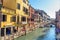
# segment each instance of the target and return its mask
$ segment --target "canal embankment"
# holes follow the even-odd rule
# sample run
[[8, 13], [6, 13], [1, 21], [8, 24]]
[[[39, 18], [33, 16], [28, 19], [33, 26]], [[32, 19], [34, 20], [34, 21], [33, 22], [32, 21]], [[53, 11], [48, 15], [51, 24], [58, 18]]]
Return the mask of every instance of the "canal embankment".
[[48, 28], [44, 27], [46, 28], [38, 28], [35, 30], [31, 32], [27, 33], [27, 34], [14, 39], [15, 40], [36, 40], [38, 36], [42, 36], [47, 34], [45, 33], [50, 29]]

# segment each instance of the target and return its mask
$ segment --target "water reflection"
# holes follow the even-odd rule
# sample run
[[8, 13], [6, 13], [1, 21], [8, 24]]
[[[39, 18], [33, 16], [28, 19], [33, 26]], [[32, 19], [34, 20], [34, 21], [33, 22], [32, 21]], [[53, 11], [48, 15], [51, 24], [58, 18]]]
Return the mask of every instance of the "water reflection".
[[52, 29], [51, 27], [49, 31], [48, 29], [48, 33], [47, 31], [46, 35], [42, 36], [37, 38], [37, 40], [55, 40], [56, 35], [55, 34], [55, 28], [53, 26]]
[[[55, 40], [55, 28], [53, 27], [51, 28], [48, 29], [50, 30], [42, 31], [46, 28], [40, 28], [30, 33], [29, 33], [25, 36], [20, 37], [14, 40]], [[44, 34], [44, 35], [43, 36], [43, 34]], [[41, 35], [42, 35], [42, 36], [41, 37]]]

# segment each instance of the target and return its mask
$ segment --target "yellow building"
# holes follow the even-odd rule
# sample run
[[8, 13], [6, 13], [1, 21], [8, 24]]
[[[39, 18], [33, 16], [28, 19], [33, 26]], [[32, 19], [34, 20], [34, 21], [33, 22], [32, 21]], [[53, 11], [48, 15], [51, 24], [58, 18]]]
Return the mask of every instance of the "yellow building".
[[[17, 0], [16, 2], [17, 6], [16, 13], [18, 17], [19, 15], [19, 26], [22, 26], [19, 28], [26, 31], [26, 27], [28, 31], [28, 19], [29, 15], [28, 10], [29, 12], [28, 8], [29, 10], [28, 0]], [[18, 23], [18, 20], [17, 21]], [[18, 28], [18, 30], [19, 30], [19, 29]]]
[[[28, 0], [3, 0], [3, 6], [1, 12], [2, 10], [2, 18], [1, 25], [2, 31], [3, 29], [2, 35], [7, 34], [9, 33], [7, 32], [11, 33], [12, 31], [10, 30], [15, 29], [13, 30], [16, 34], [16, 31], [19, 31], [20, 33], [20, 29], [24, 29], [26, 32], [25, 28], [29, 28], [28, 27], [28, 20], [29, 14], [28, 10], [29, 12], [28, 8], [29, 10]], [[18, 29], [18, 27], [19, 27], [19, 28]], [[29, 29], [27, 29], [27, 30], [28, 30]], [[5, 32], [5, 33], [4, 34], [4, 32]]]
[[[17, 30], [15, 29], [16, 25], [16, 10], [11, 8], [9, 8], [7, 4], [9, 4], [11, 6], [8, 2], [7, 0], [3, 0], [2, 4], [1, 13], [2, 11], [1, 15], [2, 14], [1, 27], [1, 36], [5, 37], [6, 40], [7, 40], [6, 35], [8, 35], [12, 34], [12, 28], [14, 33], [16, 33]], [[13, 2], [12, 5], [14, 6]], [[2, 39], [4, 40], [3, 37]]]

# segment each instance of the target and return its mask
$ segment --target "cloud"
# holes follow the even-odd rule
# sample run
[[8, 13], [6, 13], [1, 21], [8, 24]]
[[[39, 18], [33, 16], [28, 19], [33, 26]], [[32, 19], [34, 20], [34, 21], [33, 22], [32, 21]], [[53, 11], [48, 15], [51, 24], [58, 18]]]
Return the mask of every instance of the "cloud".
[[56, 16], [55, 17], [55, 12], [59, 10], [60, 8], [60, 0], [30, 0], [30, 4], [35, 8], [37, 8], [41, 10], [44, 10], [51, 18], [55, 18]]
[[47, 15], [50, 15], [51, 18], [55, 18], [56, 17], [56, 13], [54, 13], [60, 9], [60, 1], [58, 0], [54, 0], [54, 1], [47, 10], [49, 11], [45, 11], [49, 14]]

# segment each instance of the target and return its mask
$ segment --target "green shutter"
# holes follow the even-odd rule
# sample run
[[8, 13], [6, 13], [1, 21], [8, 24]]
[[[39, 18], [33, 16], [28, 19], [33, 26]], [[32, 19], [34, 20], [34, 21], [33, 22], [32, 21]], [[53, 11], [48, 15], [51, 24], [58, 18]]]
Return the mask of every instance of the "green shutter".
[[1, 11], [2, 4], [0, 4], [0, 9]]

